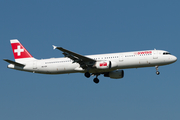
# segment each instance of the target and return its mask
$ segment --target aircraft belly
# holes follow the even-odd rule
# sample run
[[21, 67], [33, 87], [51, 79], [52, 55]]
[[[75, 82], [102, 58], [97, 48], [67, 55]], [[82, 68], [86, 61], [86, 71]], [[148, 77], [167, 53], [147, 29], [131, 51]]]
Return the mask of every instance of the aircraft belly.
[[[88, 71], [91, 73], [101, 73], [108, 72], [118, 69], [118, 66], [117, 68], [105, 69], [92, 69]], [[84, 72], [85, 72], [85, 71], [84, 70]]]
[[74, 73], [75, 72], [74, 68], [75, 69], [77, 65], [73, 64], [57, 64], [59, 65], [55, 64], [54, 65], [50, 65], [45, 68], [40, 70], [42, 72], [46, 72], [50, 74], [59, 74], [70, 73]]
[[131, 58], [133, 59], [126, 59], [122, 62], [124, 63], [119, 63], [118, 65], [119, 69], [125, 69], [132, 68], [145, 67], [152, 66], [149, 59], [144, 59], [140, 58], [142, 59], [134, 58], [135, 59]]

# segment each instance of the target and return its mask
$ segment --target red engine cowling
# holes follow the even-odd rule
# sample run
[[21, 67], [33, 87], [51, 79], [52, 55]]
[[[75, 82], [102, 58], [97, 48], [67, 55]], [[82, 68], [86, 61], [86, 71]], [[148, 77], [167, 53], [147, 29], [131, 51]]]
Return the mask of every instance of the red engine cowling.
[[109, 77], [113, 79], [119, 79], [124, 77], [124, 71], [122, 70], [115, 70], [104, 74], [105, 77]]
[[116, 62], [106, 61], [99, 61], [101, 62], [96, 62], [95, 67], [98, 69], [108, 69], [117, 67], [117, 63]]

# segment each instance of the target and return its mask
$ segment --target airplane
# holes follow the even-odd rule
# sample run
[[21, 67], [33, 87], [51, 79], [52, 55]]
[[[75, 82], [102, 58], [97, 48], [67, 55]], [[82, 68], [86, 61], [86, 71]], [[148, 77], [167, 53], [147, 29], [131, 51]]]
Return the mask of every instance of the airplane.
[[57, 49], [63, 52], [64, 58], [60, 58], [40, 59], [35, 59], [25, 48], [17, 39], [10, 40], [10, 41], [12, 48], [15, 60], [16, 61], [8, 60], [10, 59], [5, 59], [3, 60], [9, 63], [8, 68], [9, 68], [22, 71], [45, 74], [59, 74], [80, 73], [84, 73], [85, 77], [89, 78], [91, 76], [95, 76], [94, 80], [93, 78], [94, 83], [99, 83], [99, 81], [98, 76], [102, 74], [105, 77], [109, 77], [113, 79], [119, 79], [124, 77], [124, 70], [122, 69], [138, 68], [147, 67], [155, 67], [156, 69], [156, 74], [158, 75], [161, 73], [157, 70], [159, 66], [167, 65], [173, 63], [177, 61], [177, 57], [164, 50], [148, 50], [138, 51], [128, 52], [114, 53], [106, 54], [88, 55], [84, 56], [66, 49], [59, 47], [53, 45], [53, 49]]

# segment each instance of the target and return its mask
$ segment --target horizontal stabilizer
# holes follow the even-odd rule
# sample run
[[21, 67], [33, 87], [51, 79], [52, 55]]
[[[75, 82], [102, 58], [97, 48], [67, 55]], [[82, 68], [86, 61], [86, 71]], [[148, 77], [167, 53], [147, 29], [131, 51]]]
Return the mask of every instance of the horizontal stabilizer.
[[5, 61], [11, 64], [13, 64], [17, 66], [24, 67], [26, 65], [16, 62], [6, 59], [2, 59]]

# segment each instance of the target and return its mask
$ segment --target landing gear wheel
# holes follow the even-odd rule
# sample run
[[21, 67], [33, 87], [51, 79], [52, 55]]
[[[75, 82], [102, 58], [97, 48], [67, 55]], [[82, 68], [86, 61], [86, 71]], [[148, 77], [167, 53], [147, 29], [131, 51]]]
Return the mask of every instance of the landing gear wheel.
[[159, 65], [155, 66], [156, 70], [156, 74], [159, 75], [160, 73], [158, 70], [158, 66]]
[[161, 73], [158, 71], [156, 71], [156, 74], [159, 75]]
[[87, 72], [83, 75], [85, 75], [85, 77], [89, 78], [91, 76], [89, 72]]
[[94, 83], [98, 84], [96, 83], [99, 83], [99, 79], [98, 78], [94, 78], [93, 82], [94, 80]]

